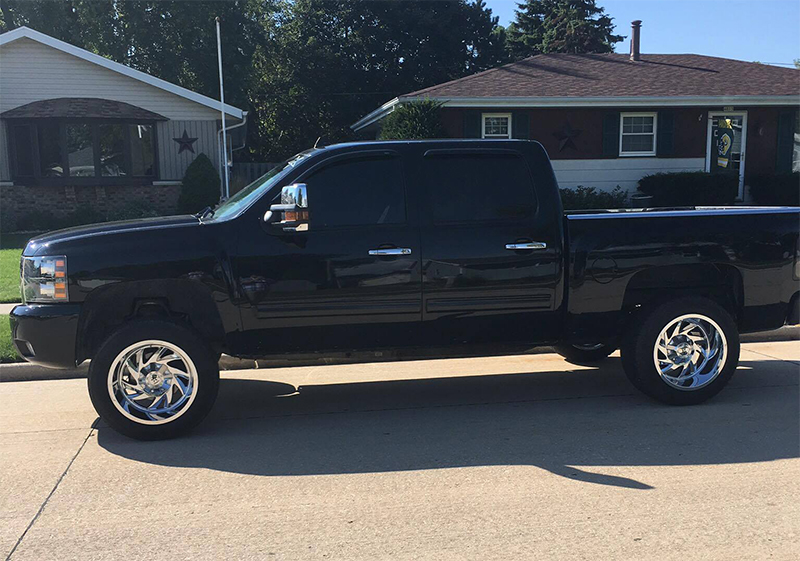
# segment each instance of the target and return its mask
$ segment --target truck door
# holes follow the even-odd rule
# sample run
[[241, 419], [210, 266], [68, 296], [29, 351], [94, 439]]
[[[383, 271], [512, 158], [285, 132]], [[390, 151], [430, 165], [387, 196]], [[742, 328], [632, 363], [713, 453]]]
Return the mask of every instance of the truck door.
[[411, 211], [400, 153], [388, 150], [375, 150], [336, 155], [317, 164], [295, 180], [307, 184], [309, 223], [308, 232], [277, 236], [264, 233], [260, 251], [247, 240], [243, 244], [249, 257], [239, 259], [237, 276], [249, 303], [241, 309], [244, 327], [260, 350], [272, 353], [333, 349], [352, 350], [411, 345], [418, 334], [421, 320], [421, 284], [419, 230]]
[[538, 202], [528, 161], [518, 149], [477, 148], [430, 149], [421, 154], [420, 174], [417, 180], [425, 197], [422, 236], [424, 331], [429, 340], [445, 344], [505, 342], [541, 343], [555, 339], [560, 328], [556, 313], [559, 298], [561, 266], [560, 227], [561, 213], [552, 208], [541, 208]]

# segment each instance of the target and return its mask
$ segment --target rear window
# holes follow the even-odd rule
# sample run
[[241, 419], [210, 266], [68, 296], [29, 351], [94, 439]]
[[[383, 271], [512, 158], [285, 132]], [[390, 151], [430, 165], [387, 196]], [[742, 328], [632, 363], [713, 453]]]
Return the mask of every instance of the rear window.
[[494, 153], [443, 151], [439, 153], [428, 153], [423, 161], [423, 175], [425, 184], [425, 192], [429, 194], [434, 224], [440, 224], [503, 221], [521, 221], [532, 217], [536, 209], [535, 193], [527, 164], [520, 154], [512, 153]]

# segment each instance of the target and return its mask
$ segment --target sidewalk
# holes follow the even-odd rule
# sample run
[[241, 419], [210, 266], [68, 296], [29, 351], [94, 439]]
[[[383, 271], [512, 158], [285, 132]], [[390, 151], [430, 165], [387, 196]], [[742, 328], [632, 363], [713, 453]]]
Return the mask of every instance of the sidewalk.
[[0, 303], [0, 316], [5, 316], [9, 315], [11, 311], [15, 306], [19, 305], [19, 303]]

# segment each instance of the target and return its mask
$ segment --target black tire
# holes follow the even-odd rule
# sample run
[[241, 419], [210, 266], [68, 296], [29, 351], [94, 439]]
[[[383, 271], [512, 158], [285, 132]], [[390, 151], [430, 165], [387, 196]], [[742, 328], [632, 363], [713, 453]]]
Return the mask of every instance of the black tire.
[[554, 350], [568, 362], [581, 365], [588, 364], [592, 364], [600, 361], [606, 358], [616, 350], [616, 347], [602, 344], [595, 347], [584, 347], [567, 344], [553, 346]]
[[[105, 341], [91, 361], [88, 376], [89, 394], [94, 407], [100, 417], [119, 433], [138, 440], [156, 440], [172, 438], [185, 434], [198, 424], [210, 411], [217, 396], [219, 384], [219, 369], [209, 345], [188, 328], [165, 320], [147, 319], [124, 324]], [[138, 422], [130, 419], [117, 407], [109, 389], [109, 377], [113, 375], [111, 369], [118, 356], [132, 345], [148, 340], [163, 341], [181, 350], [194, 365], [196, 372], [196, 384], [193, 388], [193, 398], [175, 418], [162, 424], [147, 424], [147, 418]], [[135, 416], [144, 414], [134, 411]]]
[[[702, 403], [717, 394], [730, 380], [738, 365], [740, 346], [738, 330], [730, 314], [723, 308], [711, 300], [698, 297], [686, 297], [667, 302], [657, 307], [642, 317], [630, 327], [621, 347], [622, 364], [626, 375], [634, 386], [647, 395], [661, 402], [673, 405], [690, 405]], [[657, 369], [654, 355], [657, 342], [662, 331], [679, 318], [689, 315], [703, 316], [714, 321], [725, 338], [725, 361], [714, 377], [710, 374], [707, 382], [693, 389], [681, 389], [667, 382], [661, 375]], [[721, 351], [713, 356], [722, 357]]]

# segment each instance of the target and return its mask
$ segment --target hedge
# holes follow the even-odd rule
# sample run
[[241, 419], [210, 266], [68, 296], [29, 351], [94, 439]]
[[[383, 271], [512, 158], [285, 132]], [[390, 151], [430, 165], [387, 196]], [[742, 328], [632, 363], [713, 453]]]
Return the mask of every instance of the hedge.
[[600, 209], [613, 208], [625, 208], [627, 200], [627, 192], [623, 190], [618, 185], [612, 192], [600, 191], [593, 187], [578, 186], [576, 189], [565, 188], [559, 189], [564, 210]]
[[738, 174], [715, 174], [699, 172], [690, 172], [658, 173], [640, 178], [638, 185], [640, 191], [654, 197], [653, 206], [671, 207], [676, 206], [715, 205], [731, 205], [738, 194]]
[[773, 174], [765, 174], [755, 175], [749, 178], [747, 182], [751, 196], [757, 204], [764, 205], [791, 206], [800, 206], [800, 171], [795, 173]]

